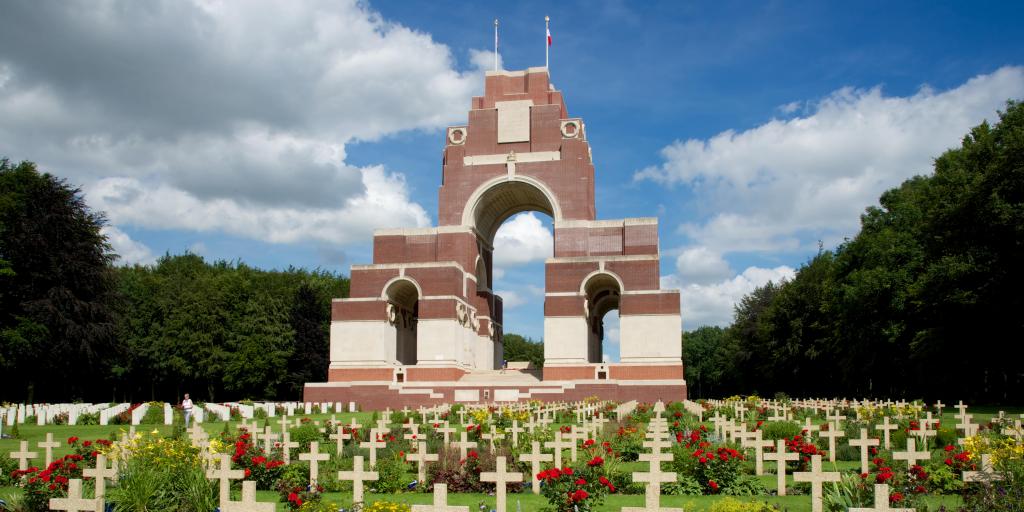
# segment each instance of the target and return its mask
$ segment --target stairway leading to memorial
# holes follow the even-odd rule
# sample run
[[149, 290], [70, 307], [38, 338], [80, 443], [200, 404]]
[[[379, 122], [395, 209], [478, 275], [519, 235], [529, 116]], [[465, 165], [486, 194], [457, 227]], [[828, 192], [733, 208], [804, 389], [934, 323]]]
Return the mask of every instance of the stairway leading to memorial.
[[460, 377], [459, 382], [470, 383], [493, 383], [499, 385], [532, 385], [541, 382], [539, 371], [531, 370], [514, 370], [510, 369], [505, 371], [499, 370], [473, 370]]

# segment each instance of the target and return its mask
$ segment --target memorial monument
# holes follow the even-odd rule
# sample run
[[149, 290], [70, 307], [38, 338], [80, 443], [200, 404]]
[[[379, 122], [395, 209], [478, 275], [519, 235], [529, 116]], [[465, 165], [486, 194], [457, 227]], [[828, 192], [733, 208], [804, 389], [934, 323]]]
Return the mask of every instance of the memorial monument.
[[[306, 383], [304, 400], [320, 402], [355, 402], [367, 410], [452, 402], [487, 402], [576, 400], [595, 395], [605, 399], [652, 401], [682, 400], [687, 395], [681, 356], [680, 292], [660, 289], [658, 229], [657, 218], [595, 219], [595, 170], [583, 120], [569, 116], [562, 93], [550, 85], [547, 67], [524, 70], [487, 72], [484, 96], [473, 98], [466, 125], [449, 127], [445, 134], [437, 227], [375, 231], [372, 264], [351, 266], [350, 298], [333, 300], [328, 383]], [[495, 234], [505, 219], [524, 211], [539, 211], [554, 219], [554, 256], [545, 262], [544, 363], [542, 371], [516, 364], [502, 373], [502, 299], [493, 292], [492, 266]], [[620, 363], [602, 362], [603, 317], [616, 308], [620, 318]]]

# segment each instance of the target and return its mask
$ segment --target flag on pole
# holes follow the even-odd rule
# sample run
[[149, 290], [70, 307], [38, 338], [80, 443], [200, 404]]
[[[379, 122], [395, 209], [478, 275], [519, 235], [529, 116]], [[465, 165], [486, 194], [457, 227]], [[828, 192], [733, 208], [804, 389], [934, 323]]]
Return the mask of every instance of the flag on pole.
[[545, 60], [545, 68], [549, 70], [549, 50], [552, 44], [552, 37], [550, 31], [550, 17], [545, 15], [546, 33]]
[[552, 37], [551, 35], [549, 26], [548, 25], [546, 32], [547, 41], [547, 45], [550, 46], [552, 45]]

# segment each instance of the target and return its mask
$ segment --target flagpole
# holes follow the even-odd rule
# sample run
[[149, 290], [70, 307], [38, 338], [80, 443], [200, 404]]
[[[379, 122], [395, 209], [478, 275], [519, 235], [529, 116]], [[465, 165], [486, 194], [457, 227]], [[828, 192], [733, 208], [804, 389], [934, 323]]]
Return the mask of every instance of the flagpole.
[[498, 58], [498, 25], [499, 23], [497, 17], [494, 21], [495, 38], [494, 41], [495, 48], [494, 51], [495, 55], [494, 56], [494, 70], [495, 72], [499, 71]]
[[549, 62], [549, 50], [550, 46], [548, 38], [548, 34], [550, 33], [549, 25], [550, 19], [546, 14], [545, 18], [546, 28], [544, 44], [545, 44], [545, 67], [548, 71], [550, 77]]

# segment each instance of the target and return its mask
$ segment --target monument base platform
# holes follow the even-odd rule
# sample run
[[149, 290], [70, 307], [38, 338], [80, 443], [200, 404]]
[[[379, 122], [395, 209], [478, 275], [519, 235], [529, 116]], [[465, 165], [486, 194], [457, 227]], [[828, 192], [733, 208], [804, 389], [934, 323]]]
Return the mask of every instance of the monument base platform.
[[374, 381], [306, 383], [303, 400], [307, 402], [341, 402], [346, 409], [351, 401], [361, 410], [378, 410], [460, 403], [502, 403], [525, 402], [536, 400], [543, 402], [562, 401], [576, 401], [595, 396], [604, 400], [625, 401], [634, 400], [651, 403], [658, 401], [681, 401], [687, 398], [685, 379], [653, 380], [587, 380], [555, 381], [547, 380], [523, 384], [497, 379], [489, 381], [392, 382], [388, 381]]

